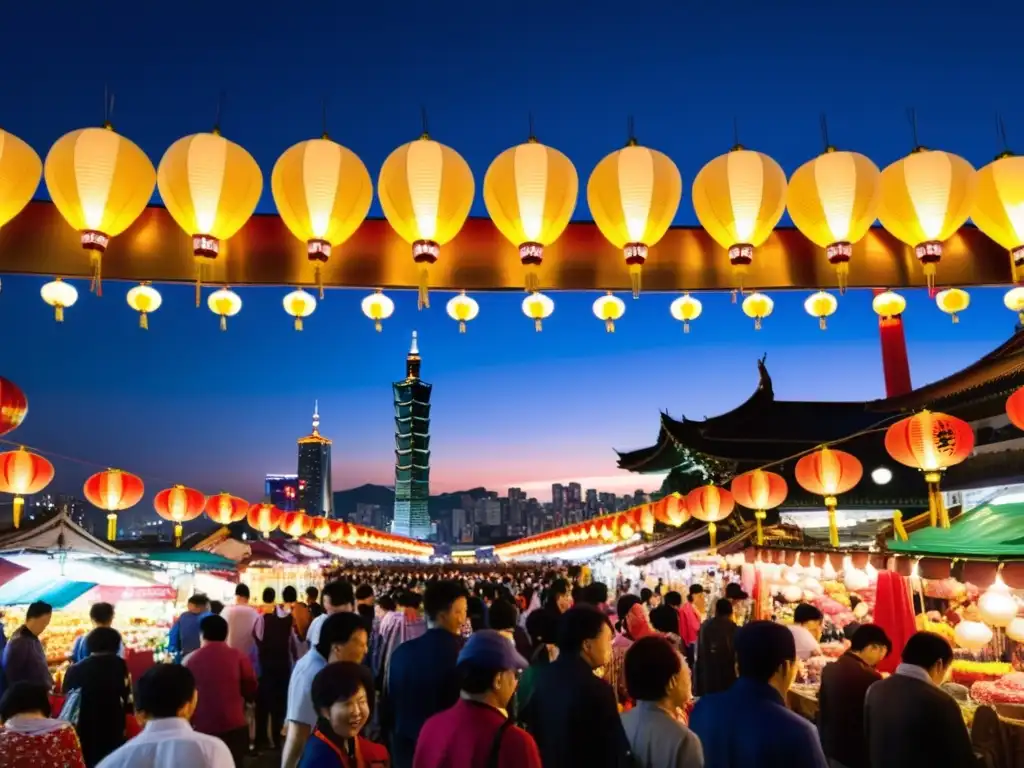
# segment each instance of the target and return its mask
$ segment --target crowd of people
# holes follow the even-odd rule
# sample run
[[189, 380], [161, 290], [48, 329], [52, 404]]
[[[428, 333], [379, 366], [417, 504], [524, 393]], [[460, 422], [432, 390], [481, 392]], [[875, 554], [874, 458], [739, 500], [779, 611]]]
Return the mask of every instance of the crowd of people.
[[211, 605], [204, 595], [193, 595], [167, 641], [173, 662], [156, 664], [132, 686], [111, 605], [96, 604], [91, 615], [95, 628], [73, 647], [59, 714], [52, 710], [52, 681], [40, 639], [53, 612], [44, 604], [33, 604], [4, 650], [0, 718], [0, 768], [239, 768], [255, 753], [285, 768], [839, 768], [966, 768], [976, 763], [957, 704], [942, 690], [954, 653], [944, 637], [923, 632], [909, 639], [895, 674], [884, 681], [875, 667], [893, 648], [882, 628], [866, 623], [850, 633], [848, 652], [823, 672], [817, 724], [789, 710], [786, 699], [802, 660], [817, 652], [823, 616], [809, 604], [797, 607], [793, 625], [747, 620], [749, 598], [737, 584], [725, 584], [707, 616], [708, 593], [697, 583], [687, 593], [583, 581], [578, 571], [426, 569], [420, 566], [331, 571], [322, 590], [266, 589], [257, 603], [244, 583], [237, 586], [233, 605]]

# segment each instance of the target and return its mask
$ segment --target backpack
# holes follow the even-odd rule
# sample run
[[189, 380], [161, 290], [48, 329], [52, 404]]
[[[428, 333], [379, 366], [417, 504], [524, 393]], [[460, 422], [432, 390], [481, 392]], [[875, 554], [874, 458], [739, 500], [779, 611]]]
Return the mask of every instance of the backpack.
[[58, 718], [65, 721], [77, 728], [79, 722], [81, 702], [81, 689], [75, 688], [70, 691], [66, 694], [62, 708]]

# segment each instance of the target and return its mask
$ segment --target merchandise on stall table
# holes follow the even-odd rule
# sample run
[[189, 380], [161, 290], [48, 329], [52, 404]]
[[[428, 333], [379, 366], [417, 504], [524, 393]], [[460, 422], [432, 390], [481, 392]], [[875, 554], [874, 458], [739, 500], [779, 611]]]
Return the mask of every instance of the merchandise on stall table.
[[971, 697], [980, 704], [1024, 704], [1024, 672], [1013, 672], [993, 681], [977, 681], [971, 687]]

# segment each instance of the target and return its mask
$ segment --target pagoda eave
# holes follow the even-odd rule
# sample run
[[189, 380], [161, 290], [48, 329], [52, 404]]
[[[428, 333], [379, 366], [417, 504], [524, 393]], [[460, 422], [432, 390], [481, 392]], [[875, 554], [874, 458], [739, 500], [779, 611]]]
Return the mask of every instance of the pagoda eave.
[[[313, 286], [314, 278], [305, 243], [294, 237], [276, 214], [253, 215], [237, 235], [220, 244], [220, 254], [206, 265], [206, 281], [212, 284]], [[192, 283], [196, 276], [191, 234], [182, 231], [163, 207], [149, 206], [127, 231], [111, 239], [103, 258], [103, 277], [108, 280]], [[50, 202], [36, 200], [0, 231], [0, 272], [90, 279], [91, 263], [82, 253], [79, 233], [70, 228]], [[488, 218], [475, 218], [468, 221], [431, 269], [430, 286], [442, 290], [522, 290], [523, 272], [517, 248], [505, 238]], [[344, 287], [416, 288], [420, 269], [412, 259], [410, 246], [382, 219], [367, 220], [347, 242], [334, 248], [329, 260], [319, 266], [324, 286]], [[732, 290], [736, 279], [724, 250], [700, 227], [675, 227], [649, 250], [643, 273], [644, 291]], [[576, 222], [554, 243], [546, 247], [538, 278], [546, 290], [630, 290], [631, 276], [620, 251], [608, 242], [592, 222]], [[835, 285], [835, 272], [822, 251], [794, 229], [778, 229], [756, 253], [745, 282], [764, 290]], [[855, 245], [848, 276], [848, 287], [924, 287], [927, 280], [912, 250], [878, 227]], [[1012, 282], [1007, 252], [973, 227], [964, 227], [943, 244], [939, 281], [962, 286], [1007, 284]]]

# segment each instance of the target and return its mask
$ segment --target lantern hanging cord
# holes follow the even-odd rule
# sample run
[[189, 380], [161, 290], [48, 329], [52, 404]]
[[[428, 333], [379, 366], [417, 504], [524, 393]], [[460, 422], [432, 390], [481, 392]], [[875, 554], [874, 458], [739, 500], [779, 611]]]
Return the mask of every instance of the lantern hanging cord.
[[916, 114], [916, 109], [911, 107], [907, 111], [907, 116], [912, 132], [912, 138], [915, 152], [923, 149], [919, 141], [918, 132], [918, 126]]
[[421, 112], [422, 134], [421, 138], [427, 139], [430, 137], [429, 130], [428, 114], [426, 104], [421, 105]]
[[226, 99], [226, 90], [222, 89], [219, 95], [216, 108], [213, 132], [215, 134], [220, 135], [222, 117]]
[[327, 124], [328, 124], [327, 99], [326, 94], [322, 99], [322, 132], [321, 139], [329, 139]]
[[528, 112], [528, 133], [529, 131], [528, 140], [530, 142], [535, 142], [537, 141], [534, 128], [534, 118], [532, 110]]
[[1012, 155], [1008, 142], [1006, 133], [1005, 124], [1000, 113], [996, 112], [996, 119], [997, 141], [1001, 144], [1002, 150], [1000, 157], [1004, 157]]
[[110, 93], [108, 85], [104, 87], [104, 111], [103, 126], [106, 128], [112, 128], [112, 119], [115, 102], [115, 95]]
[[825, 152], [833, 151], [834, 149], [831, 144], [829, 138], [827, 120], [826, 114], [823, 111], [820, 116], [820, 126]]
[[638, 143], [635, 134], [635, 120], [633, 115], [629, 115], [627, 118], [627, 146], [634, 146]]
[[737, 150], [742, 149], [742, 145], [740, 143], [739, 137], [738, 116], [734, 116], [733, 121], [733, 151]]

